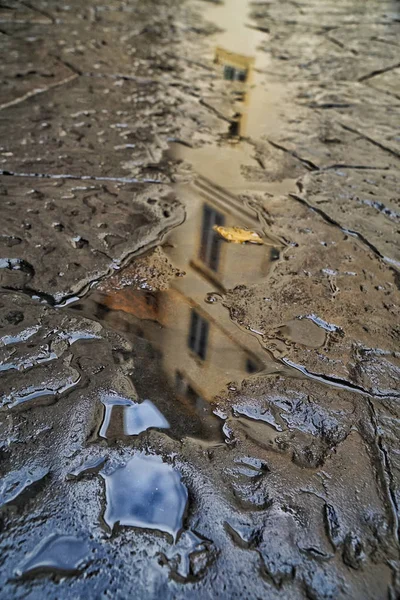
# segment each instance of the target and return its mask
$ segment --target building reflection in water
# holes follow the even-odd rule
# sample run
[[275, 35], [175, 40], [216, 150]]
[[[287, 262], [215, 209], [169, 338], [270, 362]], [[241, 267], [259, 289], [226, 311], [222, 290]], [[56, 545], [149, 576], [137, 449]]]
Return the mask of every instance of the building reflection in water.
[[[172, 232], [165, 249], [172, 263], [186, 273], [185, 277], [174, 279], [169, 293], [160, 296], [159, 321], [165, 326], [163, 330], [163, 347], [175, 349], [163, 353], [164, 369], [176, 383], [180, 394], [185, 394], [195, 402], [210, 401], [231, 381], [241, 380], [247, 374], [262, 369], [265, 357], [256, 339], [241, 331], [231, 321], [227, 310], [218, 302], [210, 302], [210, 292], [219, 293], [231, 288], [238, 284], [259, 281], [267, 275], [271, 260], [271, 248], [263, 245], [247, 245], [226, 243], [213, 229], [214, 225], [234, 226], [238, 224], [257, 230], [260, 226], [255, 215], [236, 197], [203, 178], [198, 178], [194, 184], [183, 190], [187, 206], [187, 218], [184, 224]], [[176, 325], [178, 321], [181, 329], [180, 344], [177, 344]]]
[[[242, 379], [256, 372], [277, 368], [266, 363], [266, 357], [256, 337], [240, 329], [230, 320], [228, 310], [218, 301], [220, 293], [240, 283], [250, 283], [262, 280], [268, 273], [271, 263], [280, 253], [276, 248], [265, 245], [226, 243], [213, 229], [214, 225], [232, 226], [237, 224], [262, 232], [255, 213], [237, 197], [199, 176], [195, 182], [182, 188], [179, 193], [187, 205], [187, 221], [170, 233], [163, 247], [171, 262], [186, 275], [172, 279], [169, 290], [161, 291], [140, 290], [128, 286], [116, 291], [115, 281], [110, 280], [108, 289], [92, 294], [98, 318], [113, 329], [121, 332], [132, 341], [141, 370], [133, 373], [133, 380], [140, 399], [150, 399], [139, 405], [122, 398], [108, 398], [103, 401], [104, 409], [99, 435], [108, 439], [135, 435], [150, 428], [169, 429], [169, 433], [174, 434], [174, 412], [180, 406], [182, 424], [179, 435], [184, 436], [187, 428], [190, 436], [221, 441], [221, 421], [213, 415], [211, 404], [217, 395], [225, 390], [228, 384], [239, 385]], [[183, 423], [185, 418], [198, 424], [190, 431]]]
[[223, 79], [231, 82], [232, 93], [235, 100], [235, 107], [237, 111], [231, 121], [229, 133], [232, 137], [244, 137], [246, 133], [252, 82], [253, 82], [254, 57], [246, 56], [228, 51], [218, 46], [215, 53], [215, 63], [221, 66]]
[[[227, 309], [218, 301], [218, 294], [239, 284], [259, 282], [267, 276], [272, 261], [279, 257], [279, 243], [275, 248], [273, 239], [268, 239], [255, 211], [239, 197], [215, 182], [213, 156], [209, 155], [208, 164], [202, 163], [202, 172], [209, 172], [209, 178], [199, 174], [193, 182], [178, 189], [178, 194], [186, 207], [186, 221], [171, 232], [164, 242], [163, 249], [174, 266], [186, 275], [172, 279], [169, 290], [154, 292], [127, 286], [115, 291], [115, 281], [110, 280], [107, 289], [92, 294], [92, 299], [96, 304], [98, 318], [133, 341], [136, 353], [140, 353], [140, 372], [135, 372], [132, 377], [140, 399], [150, 398], [158, 407], [152, 403], [141, 409], [142, 414], [123, 400], [105, 401], [103, 419], [99, 432], [100, 436], [109, 438], [137, 434], [143, 421], [143, 429], [173, 427], [173, 413], [178, 405], [186, 417], [193, 422], [197, 419], [200, 425], [191, 430], [184, 425], [182, 430], [207, 439], [220, 439], [221, 422], [213, 414], [210, 404], [232, 381], [239, 385], [243, 378], [262, 370], [274, 372], [277, 367], [266, 363], [267, 358], [256, 337], [238, 328], [230, 319]], [[242, 135], [245, 127], [248, 94], [245, 88], [252, 79], [254, 59], [228, 52], [217, 47], [215, 62], [221, 66], [221, 76], [237, 87], [238, 97], [243, 106], [237, 124], [238, 135]], [[267, 243], [263, 245], [226, 243], [213, 229], [214, 225], [246, 227], [260, 232]]]

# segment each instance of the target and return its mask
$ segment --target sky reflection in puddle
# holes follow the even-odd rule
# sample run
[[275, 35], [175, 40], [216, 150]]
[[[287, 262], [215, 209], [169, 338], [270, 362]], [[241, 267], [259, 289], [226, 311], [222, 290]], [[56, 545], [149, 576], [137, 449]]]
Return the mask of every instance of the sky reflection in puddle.
[[54, 533], [43, 541], [28, 555], [26, 560], [16, 571], [16, 575], [21, 576], [33, 575], [37, 573], [57, 573], [61, 575], [70, 575], [78, 573], [82, 568], [89, 551], [87, 542], [70, 535], [63, 535]]
[[121, 525], [162, 531], [172, 536], [175, 541], [182, 527], [188, 496], [187, 490], [181, 481], [180, 474], [156, 456], [136, 455], [124, 466], [118, 468], [109, 475], [102, 473], [106, 488], [106, 508], [103, 519], [111, 531], [117, 523]]

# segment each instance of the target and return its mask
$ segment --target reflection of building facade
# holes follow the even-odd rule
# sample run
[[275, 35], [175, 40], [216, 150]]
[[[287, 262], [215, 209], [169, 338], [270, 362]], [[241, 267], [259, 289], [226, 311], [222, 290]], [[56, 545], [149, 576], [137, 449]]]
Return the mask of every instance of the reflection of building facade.
[[232, 82], [232, 92], [236, 100], [235, 105], [237, 110], [231, 122], [230, 135], [234, 136], [243, 137], [246, 131], [248, 117], [250, 89], [253, 80], [254, 58], [228, 51], [218, 46], [215, 53], [215, 63], [221, 66], [224, 80]]
[[[212, 228], [214, 224], [229, 226], [239, 223], [255, 230], [259, 224], [253, 212], [242, 203], [240, 199], [203, 178], [198, 178], [196, 182], [183, 190], [187, 205], [187, 218], [184, 224], [171, 233], [166, 250], [172, 262], [186, 273], [185, 277], [174, 280], [169, 293], [161, 296], [159, 306], [159, 321], [165, 325], [162, 336], [164, 370], [173, 385], [177, 385], [178, 389], [199, 404], [201, 400], [209, 402], [231, 381], [240, 381], [248, 374], [261, 369], [264, 359], [263, 351], [257, 340], [241, 330], [230, 320], [226, 309], [218, 302], [204, 302], [210, 292], [222, 292], [238, 284], [259, 281], [267, 275], [270, 265], [271, 249], [264, 245], [229, 244], [220, 239]], [[182, 333], [177, 336], [177, 323]]]
[[249, 57], [228, 51], [218, 46], [215, 53], [215, 63], [223, 67], [223, 77], [227, 80], [244, 82], [251, 84], [252, 80], [255, 57]]

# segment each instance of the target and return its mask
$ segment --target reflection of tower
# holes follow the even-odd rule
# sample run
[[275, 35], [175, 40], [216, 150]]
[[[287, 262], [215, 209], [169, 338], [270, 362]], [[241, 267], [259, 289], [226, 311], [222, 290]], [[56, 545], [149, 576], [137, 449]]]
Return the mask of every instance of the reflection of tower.
[[247, 56], [228, 51], [218, 46], [215, 53], [215, 63], [222, 66], [222, 73], [224, 80], [232, 82], [232, 92], [235, 98], [235, 106], [237, 110], [232, 120], [229, 132], [233, 136], [243, 137], [246, 133], [249, 105], [249, 86], [252, 84], [254, 63], [255, 61], [254, 57]]

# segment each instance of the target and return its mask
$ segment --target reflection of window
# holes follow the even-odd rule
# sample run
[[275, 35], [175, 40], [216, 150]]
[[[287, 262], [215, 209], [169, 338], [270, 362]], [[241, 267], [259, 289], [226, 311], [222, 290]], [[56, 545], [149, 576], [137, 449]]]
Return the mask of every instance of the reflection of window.
[[224, 70], [224, 78], [225, 80], [246, 82], [247, 77], [247, 71], [245, 70], [239, 69], [234, 67], [230, 65], [225, 65]]
[[186, 394], [186, 382], [181, 372], [180, 371], [176, 371], [175, 382], [176, 388], [178, 395], [183, 396], [187, 395]]
[[196, 404], [199, 397], [195, 390], [189, 385], [187, 387], [187, 397], [192, 403]]
[[209, 323], [203, 318], [193, 309], [192, 309], [189, 335], [188, 342], [189, 347], [202, 359], [204, 360], [206, 356], [208, 336], [209, 327]]
[[233, 96], [236, 102], [245, 102], [246, 98], [246, 93], [242, 90], [235, 90], [233, 94]]
[[187, 381], [184, 377], [180, 371], [177, 371], [175, 376], [176, 382], [176, 387], [178, 395], [186, 397], [191, 403], [194, 406], [198, 409], [202, 409], [209, 408], [209, 405], [204, 400], [194, 389]]
[[280, 256], [279, 250], [276, 248], [272, 247], [270, 253], [270, 259], [271, 261], [278, 260]]
[[225, 221], [224, 216], [206, 204], [203, 205], [203, 217], [202, 228], [201, 245], [199, 253], [201, 260], [211, 269], [216, 272], [218, 268], [220, 252], [220, 240], [217, 233], [213, 229], [214, 225], [223, 225]]
[[228, 65], [227, 64], [224, 68], [224, 79], [229, 80], [234, 80], [234, 76], [235, 70], [234, 68]]
[[255, 373], [258, 369], [257, 365], [255, 363], [252, 359], [248, 358], [247, 357], [246, 366], [246, 371], [251, 374], [251, 373]]
[[157, 295], [151, 292], [145, 292], [144, 297], [145, 295], [145, 298], [146, 304], [152, 308], [157, 309], [158, 307], [158, 299]]
[[240, 120], [242, 115], [240, 113], [236, 113], [233, 118], [233, 119], [230, 124], [229, 129], [229, 134], [232, 136], [239, 136], [240, 128]]

